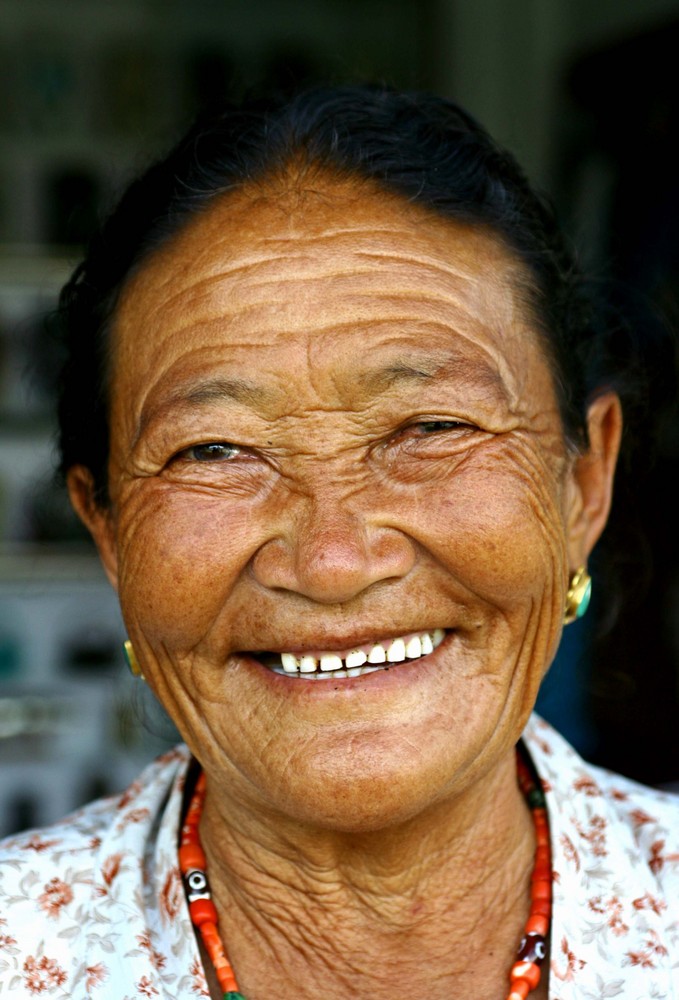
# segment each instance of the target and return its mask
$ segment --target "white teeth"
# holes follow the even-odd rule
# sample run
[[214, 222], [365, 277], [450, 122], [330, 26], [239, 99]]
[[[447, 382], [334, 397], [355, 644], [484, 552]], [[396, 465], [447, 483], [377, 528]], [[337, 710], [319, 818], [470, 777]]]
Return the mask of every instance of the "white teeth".
[[390, 645], [387, 651], [387, 659], [389, 663], [402, 662], [406, 657], [405, 642], [400, 638], [393, 641]]
[[410, 639], [405, 647], [405, 656], [408, 658], [418, 658], [422, 653], [422, 642], [419, 636], [415, 636]]
[[376, 643], [367, 652], [359, 649], [352, 650], [343, 657], [335, 653], [326, 653], [318, 657], [306, 654], [298, 657], [291, 653], [280, 653], [280, 666], [270, 667], [277, 673], [287, 675], [294, 674], [298, 676], [303, 673], [307, 679], [319, 679], [355, 677], [382, 669], [382, 664], [402, 662], [406, 659], [415, 660], [432, 652], [443, 640], [446, 634], [443, 629], [437, 629], [432, 632], [423, 632], [417, 635], [412, 635], [407, 641], [403, 638], [397, 638], [388, 643]]
[[344, 666], [343, 660], [338, 655], [328, 654], [320, 657], [320, 667], [321, 671], [340, 671]]
[[382, 645], [376, 644], [370, 650], [367, 657], [367, 663], [374, 664], [384, 663], [386, 660], [386, 653]]
[[295, 673], [298, 671], [298, 660], [293, 654], [287, 653], [281, 653], [281, 662], [285, 671]]
[[348, 670], [362, 666], [367, 660], [367, 656], [365, 652], [358, 650], [349, 653], [346, 658], [346, 666]]

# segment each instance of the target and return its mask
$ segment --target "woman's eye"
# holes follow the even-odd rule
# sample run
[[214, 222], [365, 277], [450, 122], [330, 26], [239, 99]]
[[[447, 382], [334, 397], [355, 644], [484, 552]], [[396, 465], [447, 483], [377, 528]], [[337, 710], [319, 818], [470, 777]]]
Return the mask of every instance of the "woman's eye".
[[468, 428], [470, 425], [460, 421], [447, 421], [442, 420], [438, 421], [425, 421], [414, 425], [425, 434], [431, 434], [451, 430]]
[[238, 456], [241, 450], [238, 446], [225, 442], [212, 442], [204, 444], [196, 445], [186, 449], [180, 455], [182, 458], [199, 462], [218, 462], [232, 459]]

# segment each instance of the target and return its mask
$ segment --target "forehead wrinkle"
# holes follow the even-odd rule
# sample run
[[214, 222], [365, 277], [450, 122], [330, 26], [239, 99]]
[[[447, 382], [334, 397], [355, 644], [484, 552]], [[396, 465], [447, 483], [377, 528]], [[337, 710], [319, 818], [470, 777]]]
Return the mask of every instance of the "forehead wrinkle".
[[[170, 305], [190, 291], [198, 300], [209, 294], [213, 285], [221, 281], [237, 280], [244, 273], [255, 286], [291, 282], [309, 277], [309, 271], [318, 272], [319, 258], [315, 250], [336, 240], [336, 233], [311, 234], [303, 232], [287, 239], [275, 236], [261, 238], [258, 245], [266, 247], [267, 256], [263, 258], [256, 248], [241, 247], [235, 259], [230, 259], [231, 247], [223, 256], [213, 244], [201, 255], [192, 258], [190, 264], [176, 266], [177, 273], [160, 279], [157, 283], [160, 287], [176, 288], [177, 278], [194, 275], [198, 263], [209, 267], [209, 273], [201, 279], [179, 287], [166, 298], [164, 305]], [[461, 281], [466, 285], [473, 283], [473, 279], [462, 270], [420, 246], [410, 247], [404, 244], [403, 253], [391, 249], [371, 250], [351, 247], [355, 263], [354, 268], [347, 268], [346, 261], [339, 265], [333, 254], [328, 261], [325, 276], [329, 280], [373, 275], [379, 280], [379, 269], [374, 264], [403, 268], [408, 268], [417, 265], [439, 281], [452, 278]], [[345, 229], [337, 231], [343, 236], [353, 236], [362, 230]], [[284, 275], [279, 272], [281, 267], [297, 266], [295, 270]], [[366, 231], [366, 236], [373, 238], [382, 232]], [[503, 284], [500, 274], [494, 276], [496, 283]], [[393, 237], [393, 232], [385, 230], [383, 235]], [[144, 268], [144, 279], [148, 279], [148, 271]]]
[[[451, 332], [477, 346], [473, 337], [458, 326], [453, 326], [450, 321], [450, 310], [458, 304], [448, 295], [428, 294], [428, 305], [438, 314], [438, 318], [425, 320], [421, 318], [421, 292], [417, 289], [386, 293], [379, 287], [349, 294], [345, 299], [345, 305], [356, 310], [356, 314], [347, 320], [329, 319], [324, 322], [316, 314], [303, 321], [296, 308], [307, 299], [303, 285], [295, 301], [283, 302], [274, 293], [288, 283], [294, 283], [295, 279], [259, 283], [258, 290], [270, 285], [272, 293], [265, 301], [258, 297], [253, 301], [241, 301], [237, 311], [227, 314], [216, 314], [214, 301], [207, 295], [201, 297], [204, 307], [200, 308], [200, 301], [193, 301], [189, 307], [185, 301], [175, 314], [168, 337], [194, 334], [203, 329], [223, 329], [235, 323], [241, 331], [248, 328], [248, 321], [253, 320], [259, 325], [264, 317], [269, 316], [274, 334], [286, 334], [284, 315], [292, 309], [299, 332], [313, 332], [321, 335], [329, 332], [355, 329], [367, 325], [372, 328], [414, 323]], [[159, 327], [166, 326], [164, 316], [171, 304], [167, 299], [151, 318]], [[373, 308], [376, 303], [383, 305], [386, 314], [381, 318], [371, 314], [361, 315], [361, 307]], [[498, 317], [491, 331], [496, 339], [500, 332], [499, 327], [511, 321], [511, 317]], [[473, 314], [464, 318], [464, 325], [474, 325], [478, 322]]]
[[[235, 259], [230, 243], [223, 255], [215, 244], [197, 255], [192, 255], [190, 264], [180, 259], [173, 265], [179, 276], [194, 274], [197, 265], [208, 267], [209, 271], [205, 277], [189, 286], [200, 294], [201, 289], [221, 279], [236, 279], [244, 272], [250, 277], [254, 274], [272, 269], [277, 272], [280, 266], [299, 265], [299, 272], [291, 274], [286, 280], [307, 276], [308, 266], [318, 269], [319, 259], [317, 250], [336, 242], [338, 237], [355, 239], [357, 233], [364, 232], [367, 238], [384, 235], [393, 239], [394, 231], [364, 230], [358, 227], [314, 234], [303, 230], [289, 237], [277, 235], [259, 237], [255, 243], [239, 245]], [[408, 266], [414, 263], [458, 277], [463, 275], [440, 261], [434, 255], [406, 250], [403, 254], [386, 251], [382, 253], [366, 251], [351, 245], [354, 257], [367, 263], [394, 263]], [[337, 267], [333, 254], [330, 258], [329, 278], [339, 274], [352, 274], [341, 267]], [[176, 274], [156, 280], [159, 286], [175, 286]], [[168, 301], [184, 294], [185, 289], [181, 288]], [[149, 268], [144, 268], [142, 278], [147, 281]], [[357, 266], [356, 273], [368, 273], [364, 270]], [[265, 248], [267, 255], [263, 257], [260, 248]], [[281, 280], [278, 275], [269, 280]], [[266, 276], [261, 281], [268, 282]]]
[[[156, 282], [156, 290], [166, 292], [149, 317], [156, 320], [171, 312], [180, 314], [188, 309], [195, 311], [190, 326], [201, 322], [203, 311], [211, 312], [215, 302], [232, 294], [231, 284], [235, 283], [242, 298], [255, 298], [254, 307], [262, 306], [261, 296], [264, 291], [276, 303], [280, 289], [298, 284], [305, 288], [309, 278], [319, 278], [336, 286], [361, 278], [369, 280], [369, 284], [364, 290], [348, 297], [355, 300], [418, 300], [421, 295], [421, 274], [415, 288], [406, 288], [385, 295], [381, 293], [380, 268], [374, 266], [374, 261], [406, 272], [414, 265], [425, 270], [432, 283], [427, 294], [431, 302], [445, 305], [466, 299], [466, 289], [475, 287], [475, 280], [461, 270], [436, 257], [421, 253], [401, 255], [386, 251], [382, 253], [355, 249], [353, 267], [332, 257], [319, 269], [319, 257], [307, 246], [292, 253], [288, 251], [277, 256], [263, 259], [256, 253], [232, 262], [220, 256], [215, 259], [209, 273], [200, 279], [195, 280], [196, 260]], [[505, 284], [499, 275], [492, 275], [489, 286]], [[459, 287], [445, 287], [452, 278]], [[241, 304], [241, 312], [249, 310], [251, 304]], [[215, 258], [214, 246], [207, 256]]]
[[335, 226], [327, 225], [315, 232], [307, 229], [303, 222], [301, 228], [292, 228], [288, 234], [264, 235], [257, 240], [261, 245], [286, 247], [297, 244], [301, 241], [305, 244], [320, 245], [338, 240], [351, 239], [351, 245], [355, 247], [356, 239], [362, 235], [372, 241], [376, 238], [384, 237], [390, 241], [396, 236], [412, 241], [413, 237], [407, 230], [397, 224], [392, 227], [384, 226], [366, 226], [362, 225], [348, 226], [339, 224]]
[[[372, 265], [371, 271], [375, 269], [374, 264], [385, 265], [397, 268], [405, 267], [410, 268], [413, 264], [440, 280], [447, 280], [451, 278], [461, 281], [466, 285], [475, 285], [477, 280], [476, 276], [466, 273], [463, 267], [456, 267], [454, 263], [442, 258], [439, 254], [432, 252], [427, 253], [424, 248], [413, 249], [397, 252], [390, 250], [364, 250], [357, 248], [355, 252], [356, 258]], [[499, 271], [484, 279], [500, 285], [504, 284], [505, 275]], [[504, 262], [500, 261], [502, 268], [506, 270]]]

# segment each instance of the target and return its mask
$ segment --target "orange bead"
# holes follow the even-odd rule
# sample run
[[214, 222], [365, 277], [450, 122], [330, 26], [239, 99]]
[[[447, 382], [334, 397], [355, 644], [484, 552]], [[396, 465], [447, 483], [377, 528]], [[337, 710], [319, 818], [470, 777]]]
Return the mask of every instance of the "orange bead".
[[549, 846], [543, 845], [538, 845], [535, 852], [535, 864], [538, 865], [545, 864], [551, 868], [551, 851]]
[[223, 946], [217, 935], [216, 937], [202, 937], [212, 965], [217, 969], [223, 967], [225, 958]]
[[221, 942], [216, 924], [210, 921], [205, 921], [200, 928], [201, 935], [205, 943], [207, 948], [214, 951]]
[[516, 979], [511, 984], [511, 990], [508, 996], [507, 1000], [526, 1000], [531, 990], [530, 984], [524, 979]]
[[531, 914], [526, 924], [525, 929], [526, 933], [536, 933], [546, 937], [549, 929], [549, 918], [540, 914]]
[[224, 993], [233, 992], [238, 992], [238, 985], [230, 966], [228, 970], [220, 969], [216, 970], [217, 978], [221, 989]]
[[542, 879], [532, 882], [531, 887], [531, 900], [544, 899], [551, 899], [551, 881]]
[[195, 840], [199, 839], [199, 835], [198, 830], [201, 814], [199, 810], [193, 810], [190, 808], [186, 816], [185, 821], [182, 827], [182, 836]]
[[196, 826], [198, 823], [202, 813], [203, 801], [195, 798], [191, 801], [185, 819], [185, 824], [191, 826]]
[[510, 976], [512, 980], [517, 979], [525, 979], [529, 984], [531, 989], [535, 989], [540, 981], [540, 970], [538, 966], [531, 962], [521, 961], [514, 964], [510, 972]]
[[538, 899], [531, 902], [530, 913], [532, 915], [542, 915], [548, 918], [551, 916], [552, 908], [551, 901], [546, 899]]
[[178, 854], [180, 870], [185, 874], [192, 869], [199, 869], [205, 872], [207, 865], [206, 857], [199, 843], [184, 843], [179, 849]]
[[215, 933], [218, 920], [217, 912], [213, 902], [209, 897], [195, 900], [189, 904], [189, 910], [192, 923], [197, 927], [201, 927], [206, 923], [215, 925]]

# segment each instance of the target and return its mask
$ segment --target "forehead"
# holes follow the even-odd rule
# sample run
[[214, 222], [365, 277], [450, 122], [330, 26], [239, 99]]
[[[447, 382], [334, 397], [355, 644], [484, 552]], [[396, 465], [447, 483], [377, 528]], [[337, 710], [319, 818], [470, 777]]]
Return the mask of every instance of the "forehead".
[[151, 372], [156, 385], [196, 374], [197, 368], [214, 366], [217, 354], [226, 352], [237, 368], [270, 367], [273, 354], [283, 354], [292, 367], [369, 359], [375, 352], [399, 357], [425, 348], [445, 354], [454, 338], [459, 355], [485, 361], [514, 395], [526, 361], [546, 367], [541, 343], [519, 290], [526, 279], [520, 264], [491, 233], [478, 227], [436, 216], [405, 200], [349, 181], [317, 177], [312, 182], [281, 185], [275, 190], [245, 190], [216, 200], [146, 262], [125, 287], [116, 315], [113, 336], [114, 373]]

